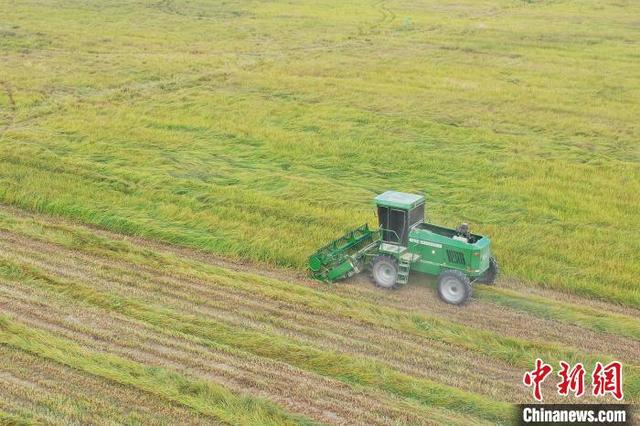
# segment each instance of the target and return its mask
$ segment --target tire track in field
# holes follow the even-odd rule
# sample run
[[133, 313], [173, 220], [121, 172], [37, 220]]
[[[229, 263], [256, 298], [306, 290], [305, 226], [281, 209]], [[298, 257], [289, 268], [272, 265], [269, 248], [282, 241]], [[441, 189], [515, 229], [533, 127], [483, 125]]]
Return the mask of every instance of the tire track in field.
[[157, 2], [150, 5], [149, 7], [154, 8], [166, 14], [172, 15], [184, 18], [198, 20], [198, 21], [203, 20], [218, 21], [223, 18], [219, 16], [213, 16], [205, 15], [204, 12], [198, 13], [196, 12], [192, 13], [188, 13], [176, 5], [176, 2], [173, 0], [161, 0]]
[[380, 19], [369, 26], [369, 32], [376, 30], [384, 26], [389, 25], [396, 19], [396, 14], [390, 9], [386, 6], [387, 0], [380, 0], [375, 2], [373, 7], [379, 10], [381, 17]]
[[77, 342], [94, 350], [113, 352], [121, 356], [149, 365], [157, 365], [223, 383], [236, 391], [249, 392], [270, 398], [281, 404], [309, 414], [313, 412], [318, 420], [332, 422], [344, 422], [353, 419], [372, 424], [384, 423], [384, 419], [402, 419], [411, 423], [418, 421], [416, 414], [392, 407], [385, 397], [368, 391], [355, 391], [345, 384], [329, 379], [304, 373], [283, 363], [268, 361], [245, 354], [213, 352], [212, 348], [160, 334], [157, 330], [99, 309], [53, 306], [46, 294], [41, 295], [40, 303], [31, 296], [10, 298], [9, 294], [21, 292], [19, 287], [8, 287], [0, 298], [0, 305], [7, 312], [33, 327], [41, 328]]
[[[374, 33], [384, 27], [389, 25], [395, 21], [396, 15], [387, 5], [387, 0], [377, 0], [367, 8], [377, 10], [381, 17], [369, 24], [365, 22], [359, 30], [350, 34], [346, 33], [343, 41], [338, 41], [330, 44], [324, 43], [311, 43], [306, 45], [294, 46], [288, 46], [277, 49], [263, 49], [253, 52], [223, 51], [207, 52], [211, 54], [233, 54], [239, 57], [241, 56], [250, 57], [255, 56], [263, 58], [279, 58], [288, 52], [318, 52], [327, 51], [342, 47], [347, 47], [356, 45], [360, 45], [369, 40], [363, 40], [366, 36]], [[199, 15], [186, 13], [177, 6], [174, 0], [161, 0], [150, 5], [149, 7], [157, 9], [163, 13], [185, 19], [190, 19], [199, 21], [204, 20], [209, 20], [218, 21], [220, 18], [216, 16]], [[244, 66], [243, 69], [249, 69], [253, 67]], [[104, 54], [110, 54], [110, 52], [104, 52]]]
[[[327, 320], [308, 311], [297, 312], [293, 305], [279, 303], [278, 308], [273, 305], [262, 315], [268, 319], [274, 316], [282, 317], [284, 324], [279, 328], [255, 321], [254, 312], [264, 307], [251, 302], [257, 298], [251, 294], [245, 294], [223, 303], [216, 310], [194, 309], [192, 300], [178, 306], [179, 310], [197, 315], [210, 316], [232, 325], [267, 332], [273, 332], [291, 337], [313, 346], [329, 347], [337, 351], [362, 355], [383, 361], [400, 371], [445, 383], [454, 379], [462, 388], [481, 393], [489, 391], [492, 397], [517, 394], [515, 385], [504, 387], [508, 383], [517, 383], [518, 370], [502, 362], [488, 358], [442, 342], [425, 339], [383, 328], [378, 328], [336, 319]], [[94, 285], [124, 294], [130, 294], [141, 286], [140, 280], [131, 281], [118, 290], [114, 286], [120, 279], [108, 273], [109, 281], [99, 280], [95, 277], [72, 272], [68, 264], [52, 267], [51, 262], [55, 253], [46, 253], [45, 248], [38, 245], [31, 254], [21, 255], [18, 250], [13, 255], [20, 255], [22, 260], [33, 262], [34, 266], [45, 269], [54, 274], [66, 275], [69, 279], [90, 282]], [[154, 299], [157, 304], [167, 300], [184, 299], [184, 295], [167, 290], [172, 283], [162, 280], [136, 296], [144, 300]], [[188, 287], [188, 292], [204, 304], [212, 297], [193, 287], [189, 287], [186, 280], [176, 284], [181, 287]], [[484, 386], [498, 378], [502, 386]], [[248, 319], [239, 309], [247, 305]], [[305, 329], [294, 326], [301, 323], [310, 325]], [[83, 258], [83, 264], [74, 267], [90, 267]], [[99, 270], [104, 265], [92, 265], [92, 269]], [[73, 257], [69, 254], [63, 257], [69, 262]], [[224, 298], [225, 294], [220, 294], [213, 299]], [[43, 255], [47, 260], [37, 259]], [[271, 302], [259, 300], [261, 304]]]

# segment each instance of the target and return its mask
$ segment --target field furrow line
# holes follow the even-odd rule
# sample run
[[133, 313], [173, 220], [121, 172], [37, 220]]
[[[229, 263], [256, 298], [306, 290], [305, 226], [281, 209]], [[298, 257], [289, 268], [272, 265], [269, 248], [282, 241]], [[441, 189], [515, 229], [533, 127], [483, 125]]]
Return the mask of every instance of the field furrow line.
[[[12, 88], [9, 82], [0, 80], [0, 86], [5, 93], [8, 100], [9, 107], [9, 111], [6, 115], [6, 123], [0, 123], [0, 140], [2, 140], [6, 132], [11, 128], [15, 121], [17, 112], [16, 103], [14, 97], [14, 93]], [[2, 112], [1, 108], [0, 112]]]

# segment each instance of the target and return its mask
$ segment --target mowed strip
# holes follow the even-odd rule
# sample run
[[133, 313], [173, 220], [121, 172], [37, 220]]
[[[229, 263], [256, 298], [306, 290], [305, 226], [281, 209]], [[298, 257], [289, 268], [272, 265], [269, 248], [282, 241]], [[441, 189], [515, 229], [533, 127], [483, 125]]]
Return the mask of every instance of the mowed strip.
[[351, 419], [366, 423], [378, 424], [389, 418], [405, 419], [407, 423], [414, 423], [422, 417], [438, 418], [438, 413], [420, 409], [378, 394], [352, 388], [339, 382], [303, 372], [287, 364], [260, 358], [243, 352], [194, 337], [178, 336], [172, 331], [155, 327], [126, 318], [104, 309], [86, 306], [61, 305], [62, 298], [50, 293], [31, 288], [25, 289], [20, 293], [20, 285], [2, 282], [0, 301], [2, 309], [30, 326], [44, 329], [95, 350], [106, 351], [146, 364], [179, 371], [185, 374], [224, 384], [228, 388], [241, 392], [267, 396], [271, 399], [293, 410], [303, 411], [327, 423], [342, 423]]
[[183, 422], [196, 425], [215, 422], [214, 418], [202, 415], [180, 405], [167, 403], [151, 394], [130, 386], [124, 386], [27, 352], [0, 344], [0, 358], [4, 361], [0, 366], [0, 410], [14, 417], [16, 422], [20, 419], [49, 424], [102, 424], [110, 422], [121, 423], [145, 422], [147, 424], [177, 424]]
[[190, 408], [195, 412], [210, 416], [229, 424], [263, 424], [276, 425], [312, 423], [301, 417], [290, 415], [270, 403], [260, 399], [235, 395], [222, 387], [213, 383], [185, 377], [162, 368], [146, 366], [114, 355], [87, 350], [73, 341], [61, 338], [51, 333], [26, 326], [6, 316], [0, 316], [0, 343], [68, 366], [120, 384], [132, 386], [155, 395], [168, 401], [180, 403]]
[[[512, 398], [518, 395], [524, 396], [525, 389], [518, 385], [521, 370], [510, 367], [507, 363], [471, 352], [456, 344], [444, 343], [430, 335], [435, 334], [446, 339], [451, 330], [443, 323], [441, 329], [421, 330], [427, 322], [416, 325], [413, 318], [409, 318], [395, 310], [389, 310], [382, 307], [373, 307], [375, 319], [357, 316], [372, 310], [372, 306], [347, 300], [347, 304], [357, 304], [355, 310], [344, 310], [345, 300], [338, 297], [313, 302], [314, 292], [306, 293], [310, 290], [285, 284], [280, 295], [272, 282], [269, 293], [264, 293], [269, 286], [257, 283], [260, 287], [244, 284], [253, 290], [229, 305], [232, 312], [224, 313], [223, 318], [228, 320], [244, 307], [246, 300], [257, 300], [258, 292], [275, 299], [280, 304], [279, 311], [275, 309], [260, 316], [258, 304], [251, 307], [254, 311], [251, 316], [272, 326], [277, 326], [282, 333], [300, 338], [300, 333], [293, 334], [294, 324], [309, 322], [317, 326], [308, 328], [309, 344], [331, 346], [333, 342], [325, 340], [324, 335], [334, 335], [339, 332], [345, 333], [342, 347], [335, 348], [344, 351], [353, 350], [353, 344], [349, 344], [348, 340], [356, 340], [361, 336], [369, 336], [370, 342], [359, 354], [369, 357], [376, 355], [376, 346], [385, 341], [385, 336], [390, 334], [389, 327], [399, 328], [394, 334], [405, 335], [403, 339], [390, 340], [387, 348], [381, 352], [382, 356], [400, 358], [395, 365], [398, 369], [405, 370], [413, 364], [417, 367], [410, 372], [414, 375], [435, 376], [440, 382], [453, 383], [458, 387], [472, 386], [478, 392], [487, 393], [496, 398]], [[172, 283], [160, 278], [141, 277], [135, 287], [121, 288], [121, 294], [137, 292], [148, 282], [158, 281], [152, 293], [164, 292]], [[336, 323], [326, 324], [327, 330], [316, 327], [323, 324], [322, 318], [329, 311], [334, 317], [339, 313], [343, 315], [342, 325]], [[277, 321], [278, 317], [296, 311], [316, 316], [310, 320], [295, 318], [291, 321]], [[344, 326], [354, 320], [364, 320], [375, 328], [361, 326], [353, 332]], [[193, 297], [202, 306], [210, 296], [192, 287]], [[93, 281], [97, 285], [114, 287], [114, 279], [108, 280], [100, 282]], [[221, 276], [216, 278], [216, 287], [230, 286]], [[195, 314], [216, 315], [211, 309], [200, 310]], [[173, 303], [181, 298], [181, 294], [167, 294]], [[185, 277], [178, 285], [188, 286], [190, 280]], [[39, 246], [31, 256], [38, 257], [36, 253], [45, 249]], [[331, 295], [322, 293], [316, 296], [324, 299]], [[403, 327], [410, 327], [411, 334], [404, 333]], [[107, 267], [103, 264], [91, 268], [98, 269]], [[248, 327], [253, 326], [246, 321], [241, 325]], [[41, 255], [50, 259], [53, 253]], [[60, 271], [65, 268], [60, 264], [56, 270]], [[291, 294], [303, 290], [303, 294]], [[232, 285], [239, 286], [237, 279]], [[502, 350], [511, 350], [507, 345]], [[28, 261], [34, 265], [33, 257]], [[41, 261], [35, 265], [43, 267]], [[405, 343], [411, 341], [411, 348]]]

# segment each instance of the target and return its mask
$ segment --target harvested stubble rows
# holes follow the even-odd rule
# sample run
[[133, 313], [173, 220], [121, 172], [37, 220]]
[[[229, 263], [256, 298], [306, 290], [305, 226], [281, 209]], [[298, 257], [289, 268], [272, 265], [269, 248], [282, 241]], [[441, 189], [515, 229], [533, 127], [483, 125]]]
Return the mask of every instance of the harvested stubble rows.
[[[5, 361], [0, 368], [0, 411], [6, 420], [41, 420], [54, 423], [104, 421], [171, 423], [177, 418], [196, 422], [259, 423], [366, 423], [370, 424], [447, 422], [460, 424], [507, 422], [511, 415], [511, 404], [530, 398], [520, 381], [523, 372], [537, 355], [549, 360], [580, 360], [590, 365], [597, 360], [619, 359], [625, 363], [626, 397], [637, 401], [640, 394], [637, 361], [640, 357], [638, 312], [598, 303], [596, 312], [587, 301], [564, 303], [560, 294], [519, 289], [516, 283], [503, 282], [499, 288], [480, 288], [473, 303], [463, 310], [439, 304], [427, 282], [415, 282], [399, 292], [379, 292], [362, 280], [328, 288], [290, 273], [249, 265], [232, 264], [203, 254], [126, 237], [4, 207], [0, 213], [0, 356]], [[545, 389], [550, 401], [557, 400], [551, 384]]]

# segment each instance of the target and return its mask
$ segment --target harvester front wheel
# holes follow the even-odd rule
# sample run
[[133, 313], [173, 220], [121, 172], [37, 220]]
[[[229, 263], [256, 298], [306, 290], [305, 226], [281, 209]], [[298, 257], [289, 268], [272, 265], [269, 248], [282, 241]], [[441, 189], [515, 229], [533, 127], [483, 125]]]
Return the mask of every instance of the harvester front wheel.
[[396, 260], [389, 256], [380, 255], [375, 258], [372, 263], [372, 277], [375, 283], [380, 287], [389, 289], [395, 287], [398, 273], [398, 266]]
[[499, 274], [499, 267], [497, 262], [494, 257], [490, 257], [488, 269], [485, 272], [478, 280], [478, 282], [489, 285], [493, 285], [496, 279]]
[[444, 302], [455, 305], [461, 305], [465, 303], [470, 299], [472, 292], [471, 284], [469, 279], [463, 272], [456, 270], [445, 270], [438, 276], [438, 293], [440, 297]]

